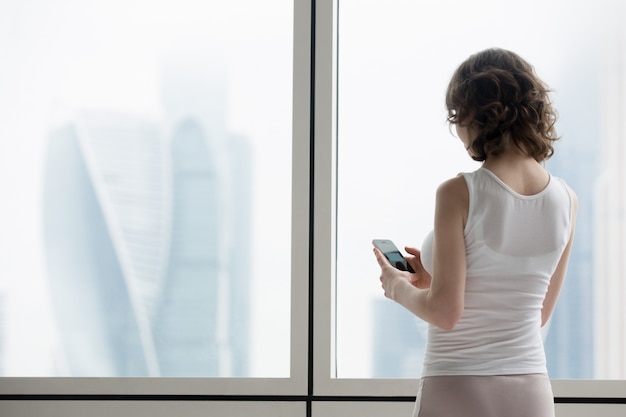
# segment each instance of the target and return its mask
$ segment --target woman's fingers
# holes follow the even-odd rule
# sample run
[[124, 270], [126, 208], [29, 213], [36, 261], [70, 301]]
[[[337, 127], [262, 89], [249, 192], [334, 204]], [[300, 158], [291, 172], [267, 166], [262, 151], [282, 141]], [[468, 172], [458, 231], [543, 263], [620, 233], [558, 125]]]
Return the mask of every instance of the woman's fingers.
[[419, 257], [421, 254], [420, 250], [419, 250], [416, 248], [406, 246], [408, 247], [405, 247], [406, 252], [414, 256]]

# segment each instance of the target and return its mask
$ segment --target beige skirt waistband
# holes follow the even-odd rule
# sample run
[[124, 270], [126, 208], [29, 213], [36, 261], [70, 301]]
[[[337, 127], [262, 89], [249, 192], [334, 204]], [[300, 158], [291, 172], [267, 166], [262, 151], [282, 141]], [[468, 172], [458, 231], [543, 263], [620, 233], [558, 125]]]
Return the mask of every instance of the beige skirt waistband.
[[544, 374], [528, 374], [524, 375], [475, 376], [437, 376], [425, 377], [420, 380], [413, 417], [555, 417], [553, 394], [549, 378]]

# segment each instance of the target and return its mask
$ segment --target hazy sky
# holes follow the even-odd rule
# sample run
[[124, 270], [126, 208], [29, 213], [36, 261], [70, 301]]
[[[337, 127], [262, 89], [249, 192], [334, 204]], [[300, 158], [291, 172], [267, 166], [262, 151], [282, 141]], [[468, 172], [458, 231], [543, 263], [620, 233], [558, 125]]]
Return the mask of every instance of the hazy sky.
[[[49, 316], [41, 231], [42, 166], [47, 133], [52, 127], [72, 120], [77, 111], [87, 108], [106, 108], [158, 119], [163, 113], [161, 74], [164, 61], [177, 62], [180, 67], [219, 65], [226, 82], [227, 130], [251, 139], [255, 166], [254, 270], [255, 376], [284, 375], [288, 372], [289, 270], [282, 255], [289, 252], [290, 168], [275, 161], [290, 161], [292, 1], [265, 1], [41, 0], [0, 0], [0, 196], [0, 292], [9, 297], [4, 315], [9, 320], [0, 337], [6, 338], [7, 372], [26, 375], [47, 372], [51, 361], [37, 348], [54, 346], [54, 324]], [[442, 179], [476, 167], [444, 125], [443, 96], [448, 78], [456, 66], [471, 53], [489, 46], [509, 47], [526, 57], [558, 92], [559, 80], [572, 71], [560, 57], [579, 53], [581, 43], [600, 34], [611, 17], [624, 15], [615, 9], [624, 5], [616, 0], [585, 2], [533, 0], [523, 2], [498, 0], [457, 1], [447, 0], [340, 0], [339, 143], [339, 330], [350, 327], [350, 339], [339, 337], [340, 376], [365, 377], [369, 371], [371, 351], [370, 306], [381, 294], [370, 244], [372, 238], [392, 238], [400, 245], [418, 245], [431, 226], [434, 188]]]
[[[378, 279], [379, 270], [371, 251], [371, 239], [376, 238], [392, 238], [401, 249], [406, 245], [420, 247], [424, 236], [432, 228], [435, 190], [438, 184], [460, 172], [476, 169], [478, 165], [467, 156], [459, 140], [451, 135], [445, 122], [444, 98], [446, 86], [453, 71], [470, 54], [489, 47], [503, 47], [517, 52], [535, 66], [537, 72], [554, 90], [553, 99], [558, 110], [563, 92], [576, 99], [577, 94], [567, 89], [590, 82], [598, 83], [570, 64], [600, 57], [610, 28], [623, 5], [615, 1], [595, 2], [581, 2], [536, 0], [524, 2], [497, 0], [462, 1], [358, 0], [342, 0], [340, 4], [339, 59], [339, 166], [337, 291], [338, 295], [338, 372], [340, 377], [367, 377], [371, 373], [373, 340], [377, 337], [371, 326], [373, 302], [383, 297]], [[580, 103], [591, 112], [602, 111], [598, 103]], [[560, 131], [566, 142], [573, 132]], [[564, 121], [570, 114], [561, 114]]]
[[[265, 358], [274, 353], [274, 361], [256, 360], [252, 373], [260, 375], [287, 375], [289, 367], [289, 265], [283, 262], [284, 257], [268, 257], [265, 253], [290, 253], [291, 134], [292, 2], [283, 0], [273, 2], [243, 1], [234, 2], [125, 0], [5, 1], [0, 2], [0, 138], [0, 195], [4, 196], [0, 214], [0, 290], [6, 297], [3, 314], [7, 321], [3, 331], [6, 370], [9, 374], [36, 375], [48, 372], [55, 334], [48, 303], [41, 224], [42, 172], [47, 134], [53, 127], [75, 120], [75, 115], [86, 109], [112, 110], [160, 121], [164, 112], [162, 76], [165, 66], [180, 70], [180, 77], [194, 78], [203, 70], [208, 84], [221, 83], [226, 94], [217, 105], [223, 108], [223, 131], [245, 137], [252, 143], [254, 173], [253, 242], [252, 265], [255, 272], [253, 309], [255, 358]], [[276, 327], [278, 334], [271, 339], [264, 331]]]

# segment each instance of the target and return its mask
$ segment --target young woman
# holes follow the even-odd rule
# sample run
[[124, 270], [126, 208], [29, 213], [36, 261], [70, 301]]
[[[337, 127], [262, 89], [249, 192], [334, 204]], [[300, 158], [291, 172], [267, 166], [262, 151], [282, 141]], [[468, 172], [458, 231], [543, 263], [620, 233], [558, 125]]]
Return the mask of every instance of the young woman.
[[441, 184], [436, 193], [434, 229], [425, 239], [421, 251], [407, 246], [408, 261], [416, 272], [410, 273], [394, 269], [378, 249], [373, 249], [381, 270], [381, 280], [385, 295], [429, 323], [427, 350], [414, 413], [416, 417], [480, 416], [485, 417], [554, 417], [553, 395], [547, 371], [540, 329], [548, 320], [555, 306], [565, 276], [574, 233], [577, 198], [564, 181], [551, 175], [542, 163], [553, 154], [556, 114], [551, 106], [548, 87], [537, 77], [532, 66], [515, 53], [501, 49], [489, 49], [470, 56], [455, 72], [449, 84], [446, 96], [449, 123], [454, 126], [470, 157], [484, 163], [477, 171], [462, 174]]

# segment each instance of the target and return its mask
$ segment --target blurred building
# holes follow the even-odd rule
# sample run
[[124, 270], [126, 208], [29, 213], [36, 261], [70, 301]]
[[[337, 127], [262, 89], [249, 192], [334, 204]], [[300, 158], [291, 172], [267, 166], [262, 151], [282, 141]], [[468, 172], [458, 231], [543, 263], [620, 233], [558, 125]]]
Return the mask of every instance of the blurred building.
[[[557, 379], [592, 379], [594, 375], [594, 302], [593, 297], [594, 285], [594, 191], [599, 171], [598, 159], [599, 155], [598, 139], [601, 134], [599, 112], [589, 111], [600, 103], [599, 81], [600, 77], [600, 67], [597, 60], [575, 55], [564, 67], [577, 67], [576, 76], [563, 75], [562, 86], [558, 92], [556, 106], [560, 114], [557, 130], [562, 139], [556, 145], [555, 155], [547, 164], [553, 175], [565, 179], [578, 195], [579, 203], [576, 233], [567, 274], [558, 303], [546, 328], [545, 346], [549, 375]], [[589, 82], [585, 84], [578, 83], [582, 73]]]
[[53, 132], [48, 143], [45, 167], [43, 214], [49, 284], [63, 355], [59, 362], [59, 374], [77, 376], [158, 375], [158, 368], [150, 326], [150, 319], [158, 302], [159, 291], [162, 281], [167, 242], [165, 232], [167, 192], [162, 181], [164, 159], [157, 130], [150, 124], [111, 115], [86, 118]]
[[[83, 115], [72, 123], [52, 133], [47, 151], [44, 208], [45, 237], [50, 286], [59, 334], [60, 345], [59, 375], [75, 376], [244, 376], [248, 373], [249, 304], [248, 293], [249, 281], [250, 190], [249, 151], [243, 138], [215, 137], [200, 117], [170, 119], [167, 125], [123, 115], [97, 112]], [[231, 159], [243, 162], [235, 169], [230, 166]]]
[[626, 30], [622, 23], [614, 22], [615, 28], [605, 45], [602, 99], [601, 111], [603, 132], [599, 144], [602, 151], [600, 158], [602, 168], [596, 187], [596, 194], [594, 200], [594, 221], [596, 249], [594, 260], [595, 264], [594, 290], [596, 306], [594, 321], [594, 328], [596, 379], [626, 379], [626, 294], [626, 286], [624, 282], [626, 275], [626, 198], [626, 124], [624, 120], [626, 108]]
[[372, 340], [373, 352], [371, 378], [419, 378], [422, 372], [428, 326], [426, 323], [398, 304], [387, 299], [381, 298], [373, 301], [372, 316], [374, 340]]

